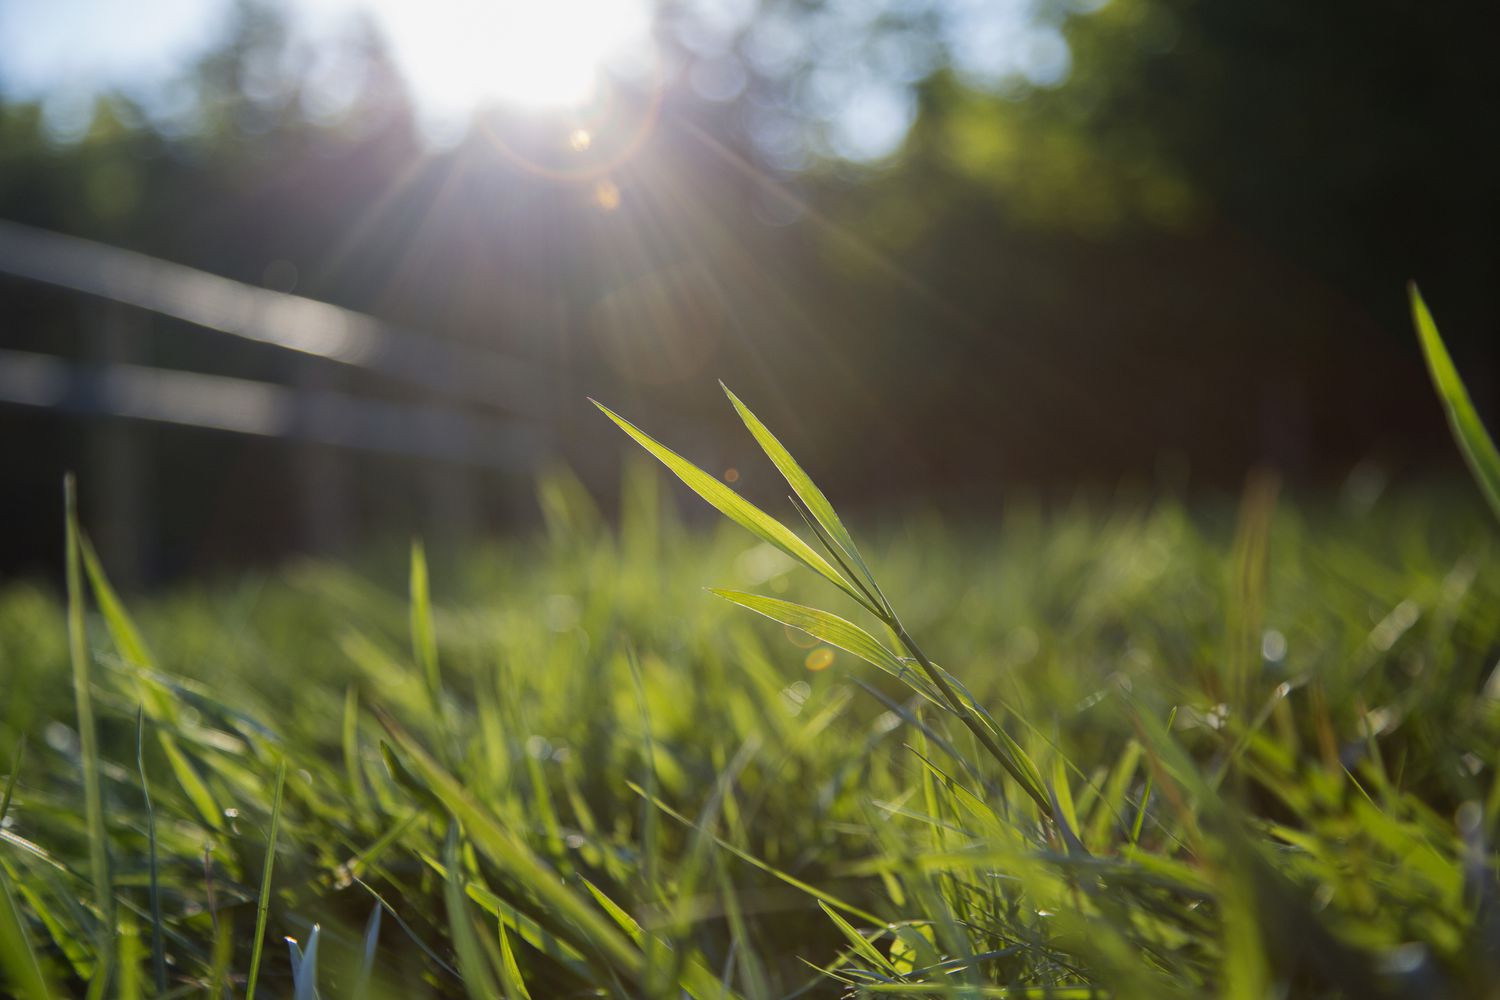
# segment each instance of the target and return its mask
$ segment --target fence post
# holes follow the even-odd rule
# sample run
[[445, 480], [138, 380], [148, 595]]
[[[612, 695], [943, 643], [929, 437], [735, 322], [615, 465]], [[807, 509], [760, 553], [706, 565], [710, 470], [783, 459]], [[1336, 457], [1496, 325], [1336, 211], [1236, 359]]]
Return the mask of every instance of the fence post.
[[[349, 462], [338, 447], [307, 441], [295, 445], [294, 467], [299, 497], [298, 517], [303, 550], [318, 554], [342, 554], [346, 549], [350, 538], [357, 534], [349, 525], [357, 513], [351, 506], [348, 486]], [[319, 359], [298, 357], [294, 362], [293, 381], [298, 392], [308, 396], [335, 387], [341, 378]]]
[[[82, 476], [85, 501], [86, 525], [109, 574], [120, 586], [129, 589], [147, 582], [149, 553], [155, 537], [150, 507], [150, 452], [146, 432], [128, 419], [105, 417], [88, 422]], [[101, 307], [85, 306], [82, 311], [86, 321], [94, 317], [93, 329], [84, 331], [87, 349], [101, 369], [142, 359], [150, 334], [150, 321], [146, 315], [122, 305], [110, 303]], [[116, 390], [106, 381], [101, 390], [107, 395]]]

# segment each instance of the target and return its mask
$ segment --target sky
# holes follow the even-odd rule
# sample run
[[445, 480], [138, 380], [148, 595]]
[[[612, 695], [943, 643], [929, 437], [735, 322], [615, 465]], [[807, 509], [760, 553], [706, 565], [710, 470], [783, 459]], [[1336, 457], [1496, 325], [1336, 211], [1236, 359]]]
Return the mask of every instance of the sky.
[[[745, 85], [744, 57], [764, 71], [798, 58], [815, 66], [805, 89], [810, 109], [823, 120], [829, 152], [854, 161], [879, 160], [899, 147], [916, 115], [912, 84], [944, 59], [979, 87], [1053, 86], [1066, 79], [1072, 62], [1061, 30], [1037, 16], [1037, 0], [932, 0], [940, 14], [939, 53], [897, 43], [855, 52], [846, 40], [865, 37], [882, 12], [925, 7], [919, 0], [834, 0], [796, 23], [770, 17], [751, 23], [756, 0], [690, 0], [696, 15], [691, 27], [679, 27], [679, 41], [695, 56], [686, 82], [706, 100], [732, 100]], [[288, 8], [294, 45], [314, 54], [312, 78], [330, 112], [336, 112], [355, 86], [328, 43], [357, 15], [366, 15], [384, 37], [433, 137], [458, 134], [476, 108], [496, 102], [544, 112], [587, 102], [602, 74], [642, 76], [653, 72], [660, 54], [652, 39], [652, 0], [271, 0]], [[61, 141], [83, 134], [97, 94], [117, 89], [138, 101], [161, 127], [191, 130], [192, 93], [181, 78], [185, 68], [224, 37], [232, 15], [231, 0], [0, 0], [0, 91], [10, 100], [41, 100], [47, 125]], [[775, 159], [778, 125], [768, 119], [761, 144]], [[1098, 8], [1102, 0], [1072, 0], [1075, 13]], [[796, 167], [799, 153], [791, 151], [784, 166]], [[742, 42], [733, 53], [726, 40], [738, 36]]]

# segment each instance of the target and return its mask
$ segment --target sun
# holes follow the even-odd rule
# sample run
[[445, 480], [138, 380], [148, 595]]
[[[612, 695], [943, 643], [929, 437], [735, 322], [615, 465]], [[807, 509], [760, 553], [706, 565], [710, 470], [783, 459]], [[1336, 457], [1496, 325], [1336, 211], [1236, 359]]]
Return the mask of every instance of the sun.
[[383, 28], [397, 63], [420, 102], [442, 113], [461, 114], [491, 104], [538, 111], [565, 109], [587, 104], [597, 93], [604, 71], [613, 64], [641, 63], [651, 52], [650, 0], [364, 0]]

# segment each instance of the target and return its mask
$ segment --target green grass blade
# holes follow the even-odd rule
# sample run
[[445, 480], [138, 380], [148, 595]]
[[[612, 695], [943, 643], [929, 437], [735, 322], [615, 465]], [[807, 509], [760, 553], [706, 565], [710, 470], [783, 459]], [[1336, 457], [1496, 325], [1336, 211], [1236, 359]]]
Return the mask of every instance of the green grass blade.
[[275, 856], [277, 832], [282, 806], [287, 765], [284, 758], [279, 764], [272, 803], [266, 854], [257, 906], [256, 929], [246, 991], [246, 1000], [253, 1000], [262, 957], [266, 929]]
[[20, 1000], [46, 1000], [52, 995], [36, 952], [26, 932], [23, 920], [11, 890], [9, 878], [4, 868], [0, 866], [0, 970], [4, 975], [3, 980]]
[[[678, 977], [678, 984], [683, 993], [697, 1000], [740, 1000], [706, 965], [695, 951], [683, 954], [683, 966]], [[580, 880], [594, 899], [638, 946], [649, 946], [653, 943], [638, 921], [587, 878], [580, 876]], [[658, 936], [655, 943], [659, 949], [660, 941]]]
[[152, 929], [152, 963], [154, 980], [158, 996], [166, 992], [166, 976], [158, 865], [158, 847], [155, 814], [144, 762], [144, 708], [140, 708], [137, 715], [136, 740], [136, 760], [146, 816], [148, 847], [149, 900]]
[[452, 943], [457, 954], [466, 992], [475, 1000], [484, 1000], [501, 995], [491, 971], [489, 963], [479, 943], [467, 905], [462, 869], [458, 848], [458, 825], [455, 820], [450, 822], [443, 853], [446, 876], [444, 883], [444, 894]]
[[127, 661], [137, 666], [152, 668], [155, 663], [144, 640], [107, 577], [101, 562], [87, 536], [80, 533], [79, 542], [83, 565], [96, 603], [118, 652]]
[[631, 423], [596, 401], [592, 401], [601, 411], [661, 462], [691, 489], [728, 518], [830, 581], [874, 613], [878, 613], [850, 582], [800, 537], [784, 525], [752, 504], [719, 480], [656, 441]]
[[422, 672], [435, 712], [439, 703], [441, 688], [435, 632], [433, 622], [428, 570], [424, 547], [419, 540], [413, 540], [411, 548], [409, 585], [410, 601], [411, 635], [414, 657]]
[[[878, 924], [883, 922], [882, 918], [788, 873], [759, 858], [710, 831], [703, 831], [717, 846], [755, 868], [778, 879], [814, 899], [823, 902], [867, 921]], [[627, 780], [626, 784], [634, 793], [643, 797], [663, 813], [692, 830], [700, 829], [694, 821], [674, 809], [660, 798], [650, 795], [641, 786]]]
[[1414, 282], [1409, 288], [1412, 313], [1418, 336], [1435, 388], [1444, 406], [1452, 432], [1481, 490], [1496, 516], [1500, 518], [1500, 453], [1479, 418], [1466, 389], [1439, 334], [1436, 323]]
[[898, 975], [897, 971], [880, 951], [835, 910], [820, 900], [818, 905], [833, 923], [857, 953], [871, 963], [872, 968], [880, 971], [881, 975], [894, 976]]
[[168, 758], [168, 762], [182, 789], [199, 814], [205, 825], [215, 830], [223, 830], [223, 814], [207, 785], [179, 746], [173, 734], [165, 730], [159, 730], [157, 734], [159, 742]]
[[639, 944], [643, 941], [644, 935], [639, 922], [611, 899], [589, 879], [579, 876], [586, 890], [632, 940]]
[[876, 595], [882, 596], [851, 535], [824, 494], [780, 442], [749, 408], [721, 381], [720, 384], [741, 418], [761, 447], [808, 510], [863, 576], [863, 580]]
[[500, 968], [502, 990], [503, 988], [505, 1000], [532, 1000], [518, 966], [503, 920], [497, 920], [498, 936], [502, 959]]
[[353, 803], [358, 813], [363, 815], [369, 812], [369, 799], [361, 769], [361, 761], [358, 743], [358, 687], [350, 683], [346, 688], [341, 731], [341, 746], [345, 768], [345, 776]]
[[770, 597], [723, 589], [709, 589], [713, 594], [859, 657], [904, 682], [939, 707], [947, 708], [929, 683], [915, 670], [862, 628], [842, 618], [830, 613]]
[[359, 885], [375, 899], [378, 907], [391, 914], [398, 927], [407, 937], [434, 965], [457, 981], [462, 980], [462, 975], [431, 948], [401, 916], [399, 912], [370, 885], [359, 878], [355, 878], [355, 883]]
[[366, 927], [360, 963], [356, 975], [352, 995], [357, 998], [366, 998], [369, 994], [374, 971], [374, 966], [382, 921], [383, 908], [378, 901], [373, 908]]
[[[1129, 844], [1133, 850], [1138, 844], [1142, 832], [1153, 789], [1154, 774], [1148, 769], [1146, 776], [1139, 806], [1130, 831]], [[1170, 733], [1175, 722], [1178, 707], [1173, 706], [1169, 713], [1165, 731]]]
[[[314, 924], [309, 935], [307, 947], [300, 955], [294, 971], [294, 991], [293, 1000], [318, 1000], [318, 993], [316, 988], [321, 930], [320, 925]], [[296, 943], [288, 939], [294, 949]]]
[[[132, 914], [127, 911], [121, 917], [119, 944], [119, 975], [118, 1000], [141, 1000], [144, 994], [140, 972], [140, 967], [142, 956], [139, 937], [139, 931]], [[158, 991], [158, 996], [165, 991]]]
[[535, 855], [520, 837], [504, 826], [464, 788], [461, 783], [444, 769], [389, 718], [381, 718], [394, 741], [411, 762], [414, 774], [462, 825], [474, 847], [534, 893], [539, 900], [560, 918], [572, 924], [595, 950], [632, 977], [638, 977], [644, 969], [641, 953], [620, 932], [591, 906], [562, 883], [556, 871]]
[[89, 847], [89, 869], [94, 892], [94, 901], [102, 922], [99, 944], [100, 969], [96, 974], [96, 982], [107, 982], [115, 927], [114, 902], [109, 869], [107, 834], [103, 810], [100, 760], [90, 682], [90, 659], [84, 625], [84, 598], [82, 590], [80, 536], [77, 515], [75, 482], [70, 473], [65, 479], [65, 541], [68, 643], [70, 654], [85, 795], [85, 808]]
[[11, 766], [3, 794], [0, 798], [0, 828], [3, 828], [4, 819], [8, 813], [26, 749], [26, 739], [24, 733], [18, 738], [16, 748], [11, 757]]

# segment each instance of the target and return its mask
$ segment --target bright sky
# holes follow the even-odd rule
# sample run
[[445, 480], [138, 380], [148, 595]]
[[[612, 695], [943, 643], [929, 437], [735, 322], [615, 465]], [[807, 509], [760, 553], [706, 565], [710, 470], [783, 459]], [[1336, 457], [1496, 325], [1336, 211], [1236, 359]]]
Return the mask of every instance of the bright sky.
[[[656, 60], [651, 36], [653, 0], [278, 0], [291, 8], [294, 39], [315, 50], [361, 12], [368, 14], [388, 45], [434, 135], [455, 134], [477, 106], [498, 103], [542, 111], [586, 103], [603, 72], [639, 72]], [[87, 125], [95, 95], [115, 88], [130, 94], [170, 128], [175, 115], [191, 113], [191, 95], [178, 82], [183, 68], [222, 38], [232, 9], [229, 0], [0, 0], [0, 92], [10, 98], [43, 100], [47, 124], [60, 139], [76, 137]], [[883, 5], [857, 0], [815, 7], [808, 23], [777, 25], [773, 18], [752, 26], [746, 47], [753, 62], [807, 46], [812, 34], [833, 48], [810, 80], [817, 113], [827, 118], [833, 151], [854, 160], [878, 159], [900, 145], [916, 113], [910, 85], [932, 58], [898, 51], [875, 68], [863, 56], [838, 52], [839, 40], [857, 38]], [[1037, 86], [1053, 85], [1068, 76], [1070, 59], [1066, 42], [1055, 28], [1031, 22], [1036, 0], [940, 0], [947, 53], [961, 73], [978, 85], [1022, 77]], [[689, 82], [708, 99], [730, 99], [743, 85], [744, 71], [729, 55], [713, 53], [714, 40], [684, 39], [701, 57]], [[745, 27], [755, 5], [749, 0], [691, 0], [706, 24], [718, 20], [726, 35]], [[358, 84], [332, 64], [320, 73], [332, 108]], [[768, 118], [761, 147], [771, 151], [785, 126]], [[1067, 0], [1074, 10], [1096, 9], [1104, 0]], [[800, 154], [789, 154], [785, 166], [795, 166]]]
[[[297, 39], [311, 43], [333, 35], [356, 13], [368, 13], [385, 38], [425, 113], [441, 120], [465, 116], [482, 103], [502, 103], [541, 110], [585, 103], [593, 94], [601, 71], [623, 60], [649, 58], [651, 18], [646, 0], [297, 0], [291, 22]], [[58, 119], [63, 132], [98, 92], [116, 87], [152, 105], [171, 102], [171, 83], [183, 66], [224, 36], [231, 5], [215, 0], [0, 0], [0, 87], [11, 97], [44, 99], [50, 119]]]

